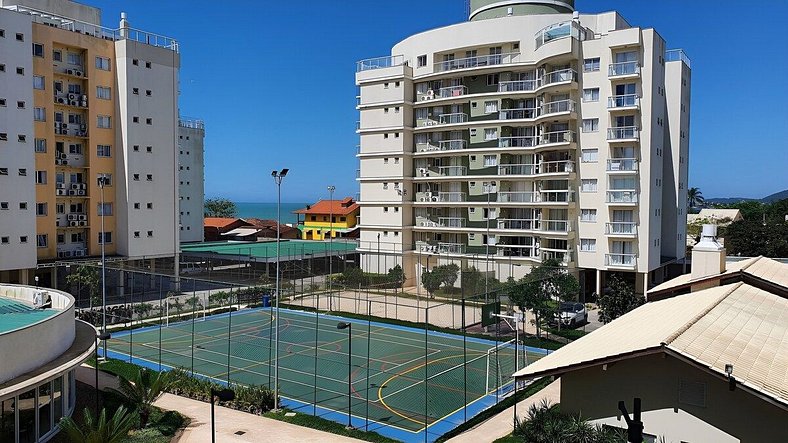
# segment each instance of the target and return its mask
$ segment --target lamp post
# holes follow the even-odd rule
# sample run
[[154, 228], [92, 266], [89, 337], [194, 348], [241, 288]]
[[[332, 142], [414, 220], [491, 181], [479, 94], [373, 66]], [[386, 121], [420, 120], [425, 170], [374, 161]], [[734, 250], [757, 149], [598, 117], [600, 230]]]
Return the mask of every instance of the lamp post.
[[214, 399], [217, 398], [221, 401], [231, 401], [235, 399], [235, 394], [233, 390], [229, 389], [218, 390], [218, 391], [211, 388], [210, 392], [211, 400], [211, 425], [212, 429], [211, 433], [212, 439], [212, 443], [216, 443], [215, 432], [215, 404]]
[[[102, 278], [102, 334], [106, 334], [106, 291], [105, 268], [105, 213], [104, 188], [108, 184], [109, 180], [105, 174], [100, 174], [98, 177], [97, 182], [101, 192], [101, 235], [101, 256]], [[106, 359], [107, 350], [106, 345], [106, 341], [103, 342], [103, 353], [102, 357]]]
[[345, 429], [353, 429], [351, 421], [352, 414], [351, 412], [352, 390], [352, 344], [351, 340], [352, 334], [352, 324], [348, 322], [339, 322], [337, 325], [337, 329], [342, 330], [347, 329], [348, 333], [348, 390], [347, 394], [348, 400], [348, 423]]
[[377, 236], [377, 274], [380, 274], [380, 234], [378, 231]]
[[279, 345], [279, 317], [280, 281], [280, 220], [281, 198], [281, 184], [289, 169], [285, 168], [280, 171], [273, 170], [271, 174], [277, 186], [277, 224], [276, 247], [277, 252], [275, 294], [275, 323], [274, 327], [275, 341], [275, 347], [274, 358], [275, 362], [274, 369], [274, 410], [279, 410], [279, 361], [278, 357]]
[[110, 339], [110, 334], [104, 332], [96, 335], [95, 358], [96, 358], [95, 373], [95, 406], [96, 418], [99, 414], [99, 384], [98, 355], [99, 341], [103, 341], [106, 347], [106, 340]]
[[36, 289], [38, 289], [39, 283], [39, 276], [35, 276], [34, 278], [35, 284]]
[[332, 309], [332, 303], [333, 297], [331, 280], [332, 272], [332, 247], [333, 237], [332, 233], [333, 229], [333, 194], [335, 190], [335, 186], [330, 185], [326, 188], [329, 192], [330, 213], [329, 222], [329, 252], [328, 256], [329, 260], [329, 297], [328, 310], [331, 311]]

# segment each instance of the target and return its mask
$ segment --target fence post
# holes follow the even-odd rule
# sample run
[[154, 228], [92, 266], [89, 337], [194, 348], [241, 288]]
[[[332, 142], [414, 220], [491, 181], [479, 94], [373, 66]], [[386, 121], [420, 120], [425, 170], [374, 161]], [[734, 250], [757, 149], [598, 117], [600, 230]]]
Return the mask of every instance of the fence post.
[[159, 359], [158, 370], [161, 371], [162, 363], [162, 327], [164, 310], [162, 307], [162, 301], [163, 279], [163, 275], [160, 275], [159, 290], [159, 308], [160, 312], [159, 327], [158, 353]]
[[227, 358], [227, 380], [228, 386], [230, 383], [231, 347], [232, 323], [232, 293], [233, 287], [230, 287], [230, 296], [228, 299], [228, 335]]
[[428, 347], [428, 337], [429, 325], [428, 321], [429, 313], [429, 307], [426, 307], [424, 316], [425, 324], [425, 335], [424, 362], [425, 360], [424, 369], [424, 407], [425, 405], [424, 414], [424, 439], [425, 443], [428, 441], [428, 380], [429, 382], [428, 369], [429, 362], [428, 359], [429, 354]]

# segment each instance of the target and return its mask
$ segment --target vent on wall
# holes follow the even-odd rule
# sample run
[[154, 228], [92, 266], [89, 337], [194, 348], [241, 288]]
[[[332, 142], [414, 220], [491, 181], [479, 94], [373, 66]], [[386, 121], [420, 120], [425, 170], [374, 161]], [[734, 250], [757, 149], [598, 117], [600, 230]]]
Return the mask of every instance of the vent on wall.
[[684, 379], [679, 379], [679, 388], [678, 399], [679, 403], [701, 407], [706, 407], [706, 387], [705, 383], [689, 381]]

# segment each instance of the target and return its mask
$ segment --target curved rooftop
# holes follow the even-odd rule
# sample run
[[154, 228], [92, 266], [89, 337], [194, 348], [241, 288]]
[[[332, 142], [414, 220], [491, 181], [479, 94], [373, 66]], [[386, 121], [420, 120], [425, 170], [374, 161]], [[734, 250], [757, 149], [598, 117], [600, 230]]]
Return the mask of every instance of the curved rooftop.
[[45, 309], [36, 309], [31, 305], [15, 299], [5, 298], [0, 296], [0, 335], [18, 329], [23, 328], [48, 318], [56, 314], [59, 310], [49, 308]]
[[516, 15], [533, 15], [570, 13], [574, 12], [574, 0], [470, 0], [469, 20], [474, 21]]

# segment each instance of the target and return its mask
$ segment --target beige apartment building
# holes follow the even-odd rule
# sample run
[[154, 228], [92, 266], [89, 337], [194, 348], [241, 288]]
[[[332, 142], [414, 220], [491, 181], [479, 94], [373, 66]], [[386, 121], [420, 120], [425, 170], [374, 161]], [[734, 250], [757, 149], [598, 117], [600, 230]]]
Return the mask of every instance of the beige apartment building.
[[[357, 72], [360, 147], [358, 151], [361, 215], [360, 252], [391, 254], [384, 258], [386, 269], [399, 262], [414, 285], [423, 270], [450, 260], [486, 272], [501, 280], [520, 277], [547, 258], [556, 258], [580, 277], [585, 295], [602, 290], [606, 274], [623, 271], [635, 282], [638, 293], [663, 280], [667, 265], [681, 260], [685, 254], [686, 204], [691, 70], [688, 58], [679, 50], [668, 50], [664, 39], [653, 29], [633, 26], [617, 13], [583, 14], [573, 10], [573, 1], [515, 1], [471, 0], [468, 21], [415, 34], [394, 45], [390, 56], [358, 61]], [[361, 263], [378, 263], [362, 258]]]
[[205, 125], [203, 120], [193, 118], [181, 117], [179, 121], [178, 134], [178, 141], [179, 209], [180, 242], [201, 242], [204, 238], [204, 147]]
[[[22, 0], [0, 0], [0, 127], [0, 200], [6, 210], [0, 211], [0, 281], [30, 283], [34, 268], [43, 262], [100, 256], [103, 241], [107, 255], [152, 258], [172, 256], [178, 248], [178, 176], [177, 172], [178, 94], [179, 53], [176, 40], [131, 28], [124, 15], [117, 29], [102, 27], [99, 9], [70, 1]], [[39, 270], [43, 285], [52, 283], [50, 270]], [[99, 187], [99, 177], [106, 177], [105, 187]]]

